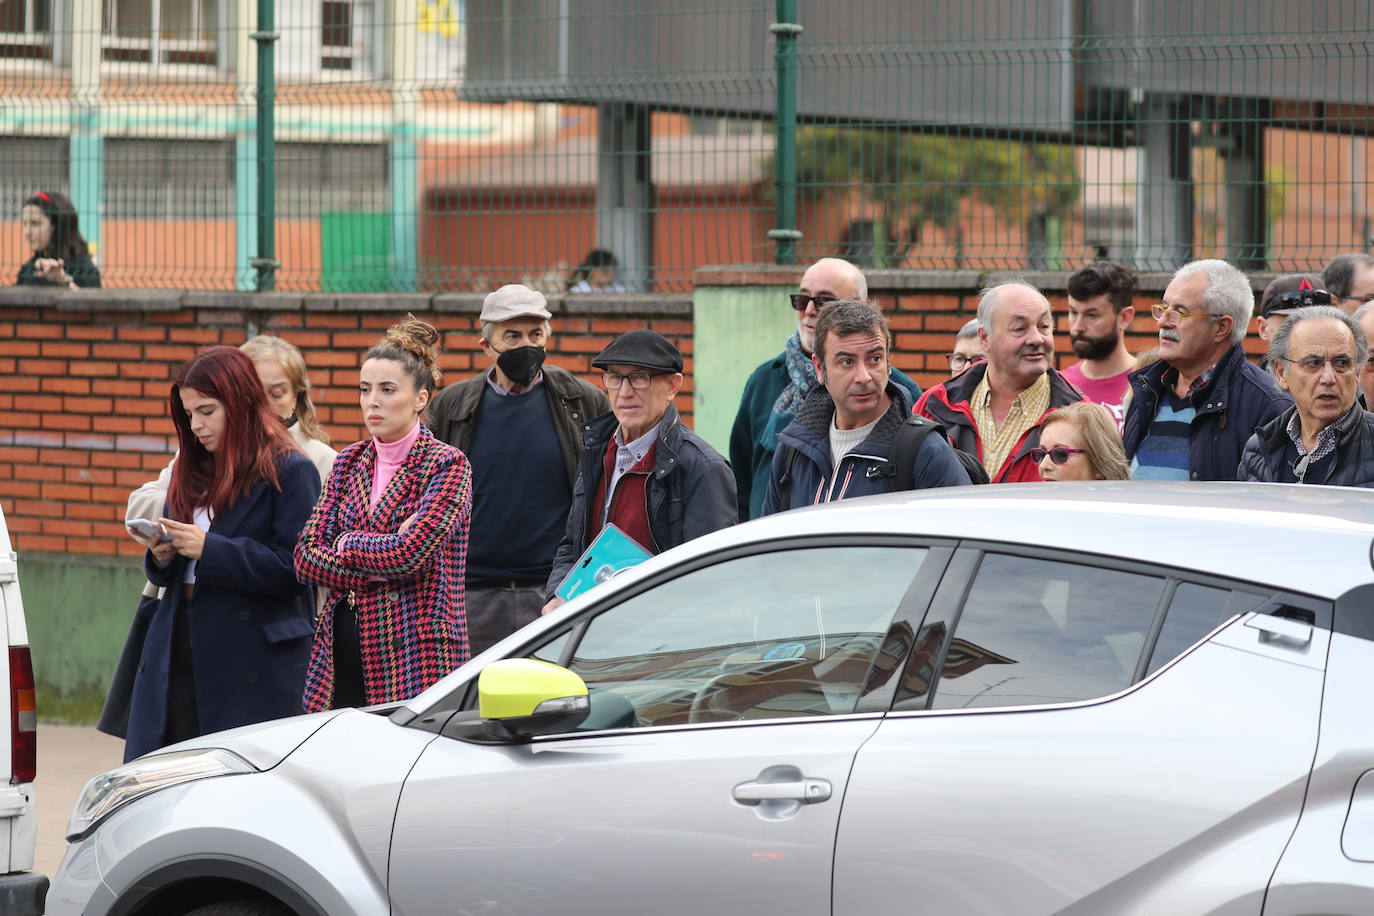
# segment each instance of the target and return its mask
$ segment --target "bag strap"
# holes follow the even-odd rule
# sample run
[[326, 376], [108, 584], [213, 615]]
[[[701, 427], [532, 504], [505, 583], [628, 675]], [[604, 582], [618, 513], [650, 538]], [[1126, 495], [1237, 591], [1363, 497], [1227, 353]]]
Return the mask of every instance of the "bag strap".
[[792, 469], [797, 457], [797, 448], [782, 443], [781, 447], [785, 449], [783, 471], [778, 480], [780, 500], [780, 507], [784, 509], [791, 508], [790, 495], [792, 476]]
[[937, 430], [944, 436], [944, 428], [942, 424], [921, 416], [908, 415], [895, 434], [889, 451], [889, 463], [893, 466], [895, 479], [893, 486], [894, 492], [915, 489], [914, 461], [917, 453], [926, 436]]

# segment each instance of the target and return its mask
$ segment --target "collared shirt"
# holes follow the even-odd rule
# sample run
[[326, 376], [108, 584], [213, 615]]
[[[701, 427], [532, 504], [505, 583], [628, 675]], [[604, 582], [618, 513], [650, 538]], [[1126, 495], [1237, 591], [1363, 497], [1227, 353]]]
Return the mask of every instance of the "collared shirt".
[[1000, 427], [994, 423], [991, 407], [992, 393], [986, 372], [974, 392], [970, 403], [979, 439], [982, 445], [982, 464], [994, 481], [1009, 455], [1025, 433], [1037, 424], [1049, 407], [1051, 391], [1048, 373], [1042, 374], [1035, 382], [1016, 397]]
[[[1191, 382], [1186, 393], [1189, 397], [1204, 389], [1210, 384], [1216, 373], [1220, 364], [1221, 360], [1218, 361], [1206, 369]], [[1171, 390], [1175, 388], [1179, 375], [1178, 370], [1172, 367], [1166, 369], [1161, 378], [1165, 385]]]
[[[1309, 455], [1303, 441], [1299, 413], [1295, 410], [1286, 428], [1287, 435], [1295, 445], [1299, 459], [1308, 456], [1307, 462], [1301, 462], [1304, 472], [1307, 467], [1320, 461], [1333, 452], [1341, 432], [1348, 427], [1354, 417], [1360, 414], [1363, 410], [1357, 402], [1348, 412], [1318, 432], [1316, 446]], [[1303, 475], [1298, 475], [1300, 483]]]
[[502, 396], [511, 396], [517, 394], [523, 394], [540, 386], [543, 382], [542, 370], [531, 383], [519, 392], [510, 391], [503, 388], [497, 382], [495, 376], [496, 368], [493, 366], [486, 375], [486, 380], [490, 388], [498, 394]]
[[621, 477], [643, 459], [658, 438], [659, 426], [655, 424], [647, 433], [627, 444], [623, 442], [622, 430], [617, 426], [613, 439], [616, 446], [615, 469], [606, 484], [605, 497], [602, 508], [602, 517], [606, 516], [618, 482]]

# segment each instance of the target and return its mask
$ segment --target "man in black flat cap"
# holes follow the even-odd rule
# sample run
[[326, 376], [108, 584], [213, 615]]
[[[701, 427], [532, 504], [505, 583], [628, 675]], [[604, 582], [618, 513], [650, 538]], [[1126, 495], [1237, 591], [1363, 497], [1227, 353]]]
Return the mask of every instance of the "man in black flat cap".
[[591, 421], [583, 427], [584, 444], [567, 524], [546, 589], [545, 614], [564, 602], [554, 594], [591, 541], [611, 522], [650, 553], [657, 553], [738, 521], [735, 478], [725, 458], [683, 424], [672, 402], [683, 383], [683, 356], [671, 342], [653, 330], [639, 329], [619, 336], [591, 362], [603, 372], [603, 381], [611, 399], [611, 413]]

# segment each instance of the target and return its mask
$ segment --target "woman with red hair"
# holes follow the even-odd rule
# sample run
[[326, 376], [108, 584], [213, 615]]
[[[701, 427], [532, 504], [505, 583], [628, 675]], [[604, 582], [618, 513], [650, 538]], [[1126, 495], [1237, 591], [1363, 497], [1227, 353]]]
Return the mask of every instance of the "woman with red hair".
[[159, 525], [164, 533], [148, 540], [145, 567], [149, 581], [165, 590], [145, 634], [133, 687], [126, 738], [125, 760], [204, 733], [302, 712], [300, 698], [313, 632], [313, 605], [308, 587], [296, 580], [292, 561], [296, 540], [320, 493], [319, 475], [272, 408], [250, 357], [234, 347], [214, 346], [200, 353], [182, 368], [171, 388], [170, 402], [179, 448]]

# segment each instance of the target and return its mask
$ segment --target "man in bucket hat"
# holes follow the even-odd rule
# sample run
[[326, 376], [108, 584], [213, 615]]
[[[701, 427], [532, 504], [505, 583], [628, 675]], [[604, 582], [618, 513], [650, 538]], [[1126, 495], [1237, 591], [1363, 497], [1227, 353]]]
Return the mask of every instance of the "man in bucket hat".
[[435, 436], [465, 452], [473, 469], [473, 502], [465, 584], [465, 602], [470, 646], [474, 656], [539, 616], [544, 600], [543, 592], [570, 507], [581, 445], [581, 428], [587, 421], [610, 410], [606, 394], [564, 369], [543, 364], [550, 341], [549, 311], [543, 293], [514, 283], [486, 295], [480, 317], [480, 346], [492, 363], [486, 371], [445, 388], [431, 405]]
[[615, 338], [591, 363], [603, 371], [603, 381], [610, 396], [612, 413], [594, 420], [584, 427], [584, 445], [566, 527], [547, 584], [545, 614], [564, 602], [554, 594], [591, 541], [611, 522], [650, 553], [658, 553], [696, 537], [738, 522], [735, 479], [725, 458], [683, 424], [672, 402], [683, 384], [683, 356], [672, 343], [655, 331], [640, 328]]

